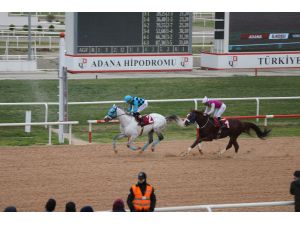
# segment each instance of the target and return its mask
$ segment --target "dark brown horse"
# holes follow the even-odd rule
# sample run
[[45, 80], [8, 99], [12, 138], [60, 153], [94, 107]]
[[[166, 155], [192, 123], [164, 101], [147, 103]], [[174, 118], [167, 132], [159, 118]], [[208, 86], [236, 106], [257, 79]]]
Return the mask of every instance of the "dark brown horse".
[[[268, 136], [268, 135], [271, 130], [265, 129], [262, 131], [258, 126], [253, 123], [249, 122], [243, 122], [237, 119], [229, 119], [225, 122], [227, 126], [226, 128], [222, 128], [222, 130], [218, 130], [221, 129], [215, 125], [214, 119], [206, 115], [204, 115], [202, 111], [192, 110], [187, 116], [185, 120], [183, 121], [185, 126], [187, 126], [196, 122], [198, 126], [197, 137], [193, 144], [189, 147], [187, 151], [182, 153], [181, 156], [188, 155], [193, 148], [198, 145], [199, 152], [202, 154], [201, 146], [200, 145], [202, 141], [212, 141], [212, 140], [224, 138], [229, 136], [230, 140], [226, 148], [220, 151], [220, 154], [223, 154], [226, 150], [230, 149], [233, 144], [236, 153], [238, 152], [239, 146], [237, 142], [237, 139], [241, 133], [245, 133], [250, 134], [250, 129], [254, 130], [259, 138], [263, 139]], [[170, 119], [175, 120], [179, 125], [180, 123], [179, 118], [176, 116], [170, 117]]]

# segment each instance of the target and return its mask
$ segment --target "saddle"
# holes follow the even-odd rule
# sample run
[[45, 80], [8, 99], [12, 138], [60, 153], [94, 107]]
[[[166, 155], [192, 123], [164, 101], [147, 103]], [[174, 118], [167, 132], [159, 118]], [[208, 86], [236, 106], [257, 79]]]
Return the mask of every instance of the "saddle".
[[154, 122], [153, 118], [149, 115], [143, 115], [141, 119], [141, 126], [145, 126], [151, 124], [155, 123]]
[[217, 118], [213, 118], [214, 126], [217, 128], [223, 127], [224, 128], [230, 128], [229, 123], [229, 121], [227, 119], [223, 118], [221, 120], [221, 125], [219, 122]]

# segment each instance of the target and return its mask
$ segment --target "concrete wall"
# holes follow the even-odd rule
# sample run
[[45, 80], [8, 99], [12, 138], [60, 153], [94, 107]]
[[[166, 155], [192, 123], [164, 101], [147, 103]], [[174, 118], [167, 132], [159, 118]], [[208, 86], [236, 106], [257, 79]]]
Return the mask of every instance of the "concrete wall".
[[0, 60], [0, 72], [23, 72], [36, 71], [37, 67], [37, 63], [36, 60], [30, 60], [32, 61], [24, 60]]

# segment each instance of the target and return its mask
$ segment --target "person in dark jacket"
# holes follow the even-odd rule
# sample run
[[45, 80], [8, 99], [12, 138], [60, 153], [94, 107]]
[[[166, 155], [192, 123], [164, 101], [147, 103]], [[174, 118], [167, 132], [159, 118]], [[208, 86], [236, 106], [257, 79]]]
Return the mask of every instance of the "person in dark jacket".
[[94, 208], [93, 210], [92, 206], [87, 205], [87, 206], [82, 207], [80, 211], [81, 212], [94, 212]]
[[17, 212], [17, 210], [15, 206], [9, 206], [5, 208], [4, 211], [5, 212]]
[[113, 206], [112, 211], [115, 212], [126, 212], [125, 207], [124, 201], [121, 199], [116, 199], [113, 204]]
[[53, 212], [55, 210], [56, 206], [56, 200], [52, 198], [48, 199], [48, 200], [45, 206], [46, 213], [47, 212]]
[[153, 212], [156, 204], [156, 197], [154, 192], [154, 188], [149, 184], [148, 184], [146, 180], [147, 178], [146, 174], [144, 172], [140, 172], [138, 175], [138, 183], [134, 185], [131, 186], [129, 196], [128, 194], [127, 203], [129, 208], [131, 212]]
[[290, 194], [294, 195], [295, 203], [295, 212], [300, 212], [300, 171], [295, 171], [294, 174], [294, 179], [295, 179], [292, 183], [291, 181], [290, 190]]
[[76, 204], [74, 202], [70, 201], [71, 202], [67, 202], [65, 206], [65, 212], [76, 212]]

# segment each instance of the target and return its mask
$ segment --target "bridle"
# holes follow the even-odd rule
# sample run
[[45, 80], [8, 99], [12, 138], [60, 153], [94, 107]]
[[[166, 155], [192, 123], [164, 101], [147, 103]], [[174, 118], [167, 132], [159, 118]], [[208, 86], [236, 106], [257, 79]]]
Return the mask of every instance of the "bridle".
[[[199, 127], [199, 129], [202, 129], [206, 127], [209, 122], [209, 116], [207, 116], [207, 120], [203, 126]], [[190, 119], [186, 118], [185, 120], [189, 123], [191, 123]], [[196, 121], [199, 126], [200, 126], [198, 122], [195, 120], [195, 123]]]
[[[200, 129], [202, 129], [206, 127], [209, 121], [209, 117], [207, 116], [207, 120], [206, 123], [203, 126], [199, 127]], [[198, 123], [198, 122], [197, 122]], [[199, 125], [199, 124], [198, 125]]]

